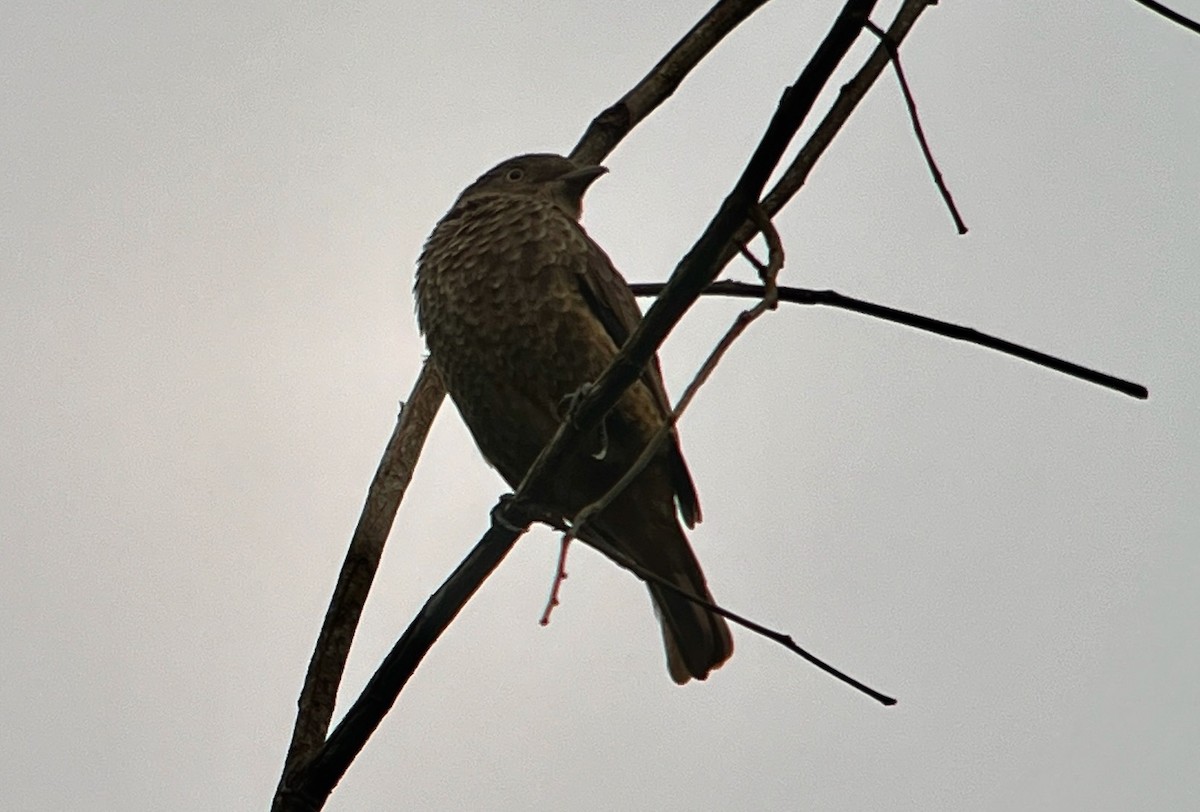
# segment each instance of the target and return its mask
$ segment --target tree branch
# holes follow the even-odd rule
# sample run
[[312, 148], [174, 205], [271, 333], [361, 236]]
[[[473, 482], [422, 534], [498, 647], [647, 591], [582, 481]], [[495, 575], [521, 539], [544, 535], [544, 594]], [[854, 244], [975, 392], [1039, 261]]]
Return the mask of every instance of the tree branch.
[[581, 433], [596, 425], [638, 375], [669, 331], [719, 271], [721, 257], [731, 249], [731, 239], [758, 200], [765, 183], [820, 92], [866, 22], [876, 0], [849, 0], [795, 85], [789, 88], [742, 176], [696, 245], [680, 262], [665, 291], [589, 393], [577, 399], [550, 445], [540, 454], [512, 499], [503, 500], [493, 512], [493, 525], [460, 566], [426, 604], [324, 746], [307, 764], [297, 765], [295, 779], [288, 787], [289, 809], [318, 809], [393, 703], [426, 652], [528, 526], [528, 504], [561, 465]]
[[[831, 290], [820, 291], [791, 287], [778, 287], [779, 301], [805, 305], [823, 305], [859, 313], [1001, 352], [1030, 362], [1113, 390], [1138, 399], [1148, 399], [1148, 391], [1145, 386], [1109, 375], [990, 335], [970, 328], [843, 295]], [[707, 295], [719, 295], [743, 298], [760, 298], [765, 290], [761, 285], [731, 281], [719, 281], [708, 286], [703, 293]], [[664, 283], [638, 283], [630, 285], [636, 296], [657, 296], [665, 287]]]
[[[811, 171], [890, 60], [889, 50], [881, 43], [854, 76], [841, 89], [837, 98], [777, 183], [761, 202], [761, 207], [767, 216], [773, 218], [791, 199], [805, 183]], [[920, 16], [930, 6], [936, 4], [936, 0], [905, 0], [887, 32], [888, 39], [898, 48]], [[747, 221], [738, 231], [736, 239], [739, 246], [750, 242], [759, 231], [752, 221]], [[734, 258], [737, 252], [735, 247], [722, 257], [721, 268]]]
[[596, 164], [603, 160], [630, 131], [674, 93], [688, 73], [727, 35], [768, 0], [723, 0], [712, 7], [705, 15], [634, 88], [595, 118], [570, 154], [572, 159], [584, 164]]
[[395, 702], [401, 688], [413, 674], [425, 655], [471, 597], [512, 548], [515, 538], [528, 529], [528, 520], [517, 520], [517, 510], [508, 506], [502, 521], [495, 515], [493, 525], [437, 591], [431, 596], [383, 661], [358, 698], [318, 752], [307, 762], [301, 765], [286, 791], [286, 810], [319, 810], [353, 760]]
[[899, 49], [890, 39], [887, 33], [872, 23], [868, 23], [868, 29], [877, 36], [888, 51], [910, 118], [914, 133], [935, 185], [942, 197], [952, 217], [958, 234], [965, 235], [968, 229], [957, 207], [934, 157], [920, 121], [915, 99], [909, 86], [900, 58]]
[[1194, 33], [1200, 34], [1200, 24], [1171, 9], [1164, 5], [1153, 0], [1133, 0], [1169, 20]]
[[577, 426], [594, 426], [615, 403], [625, 388], [635, 381], [666, 336], [724, 265], [723, 257], [737, 253], [738, 244], [734, 241], [787, 147], [821, 91], [863, 27], [876, 2], [872, 0], [849, 0], [794, 86], [787, 89], [763, 137], [742, 174], [699, 239], [679, 263], [657, 299], [588, 395], [577, 399], [554, 440], [535, 461], [517, 493], [528, 490], [528, 482], [544, 475], [544, 469], [558, 467], [569, 445], [562, 436], [578, 434]]
[[[351, 643], [398, 507], [418, 460], [430, 426], [446, 394], [443, 383], [428, 360], [415, 382], [407, 407], [402, 412], [369, 489], [360, 520], [349, 547], [302, 687], [294, 729], [272, 810], [318, 808], [305, 803], [291, 785], [295, 776], [320, 747], [328, 730]], [[581, 161], [599, 161], [639, 123], [671, 95], [687, 74], [729, 33], [767, 0], [720, 0], [628, 94], [594, 120], [571, 154]]]
[[308, 760], [323, 744], [333, 715], [338, 690], [356, 628], [397, 510], [409, 483], [426, 436], [445, 394], [444, 386], [433, 365], [426, 364], [417, 378], [409, 399], [404, 405], [370, 487], [360, 518], [353, 535], [310, 662], [298, 703], [298, 713], [273, 808], [277, 808], [286, 793], [294, 769]]

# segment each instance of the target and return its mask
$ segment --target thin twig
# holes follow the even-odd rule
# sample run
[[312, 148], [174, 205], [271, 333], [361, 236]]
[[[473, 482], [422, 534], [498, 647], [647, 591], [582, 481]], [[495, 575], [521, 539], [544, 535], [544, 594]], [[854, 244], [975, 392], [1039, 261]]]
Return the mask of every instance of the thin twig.
[[785, 262], [782, 242], [772, 223], [756, 207], [754, 216], [768, 243], [770, 253], [767, 266], [761, 271], [764, 284], [760, 301], [751, 309], [741, 312], [708, 356], [676, 405], [631, 466], [609, 490], [577, 513], [564, 537], [564, 543], [584, 532], [589, 521], [608, 507], [644, 470], [655, 457], [702, 386], [708, 381], [721, 359], [736, 340], [763, 313], [777, 306], [776, 279]]
[[739, 253], [759, 272], [760, 276], [764, 273], [767, 267], [752, 251], [747, 244], [739, 246]]
[[[970, 328], [843, 295], [831, 290], [820, 291], [793, 287], [779, 287], [779, 300], [795, 304], [828, 306], [859, 313], [994, 350], [1118, 392], [1137, 399], [1148, 399], [1148, 391], [1145, 386], [1076, 364]], [[719, 281], [705, 288], [704, 295], [720, 295], [744, 298], [758, 298], [764, 293], [761, 285], [731, 281]], [[660, 295], [665, 283], [635, 283], [630, 286], [635, 295], [647, 297]]]
[[786, 648], [821, 670], [886, 706], [897, 705], [897, 700], [874, 689], [817, 657], [798, 645], [790, 635], [767, 627], [689, 592], [678, 585], [644, 568], [625, 557], [617, 556], [621, 558], [620, 564], [645, 580], [667, 588], [684, 598]]
[[1171, 9], [1164, 5], [1153, 0], [1133, 0], [1136, 2], [1168, 19], [1186, 29], [1198, 34], [1200, 34], [1200, 24]]
[[[775, 217], [804, 184], [815, 165], [891, 59], [887, 50], [881, 43], [851, 79], [841, 89], [836, 99], [776, 184], [761, 202], [761, 207], [768, 217]], [[891, 42], [900, 44], [924, 11], [937, 0], [905, 0], [887, 32]], [[737, 230], [736, 241], [739, 246], [749, 243], [758, 231], [752, 220], [748, 220]], [[732, 249], [723, 255], [719, 264], [722, 269], [737, 253], [737, 249]]]
[[[770, 628], [703, 598], [643, 567], [613, 548], [609, 548], [604, 552], [620, 565], [644, 580], [663, 587], [690, 601], [786, 648], [818, 668], [886, 706], [896, 705], [897, 700], [870, 687], [812, 654], [797, 644], [791, 635]], [[570, 529], [564, 522], [552, 519], [544, 523], [566, 535]]]
[[932, 177], [954, 221], [957, 231], [960, 235], [964, 235], [969, 231], [960, 214], [933, 155], [920, 121], [915, 100], [907, 81], [900, 59], [899, 49], [886, 32], [868, 20], [867, 28], [879, 38], [889, 53], [905, 102], [915, 134]]
[[555, 576], [547, 603], [539, 622], [543, 627], [548, 625], [554, 608], [560, 604], [560, 593], [563, 582], [567, 579], [566, 563], [572, 537], [565, 531], [560, 541], [560, 550], [557, 562]]
[[786, 256], [781, 238], [770, 217], [757, 205], [751, 209], [751, 218], [759, 229], [768, 247], [768, 262], [766, 266], [759, 266], [757, 269], [764, 288], [761, 305], [766, 309], [775, 310], [779, 302], [777, 282], [779, 274], [783, 268]]

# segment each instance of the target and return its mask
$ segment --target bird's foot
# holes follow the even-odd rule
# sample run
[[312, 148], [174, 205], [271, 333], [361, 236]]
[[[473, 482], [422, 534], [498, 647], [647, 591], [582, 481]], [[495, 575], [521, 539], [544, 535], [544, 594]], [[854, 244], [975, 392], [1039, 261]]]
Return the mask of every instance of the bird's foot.
[[595, 385], [590, 382], [584, 382], [580, 387], [564, 396], [559, 400], [558, 407], [558, 411], [560, 419], [573, 418], [578, 403], [593, 391]]
[[[587, 396], [596, 387], [592, 382], [586, 382], [577, 389], [561, 398], [559, 402], [559, 411], [560, 419], [572, 419], [572, 425], [578, 428], [578, 424], [573, 421], [574, 412], [579, 401]], [[607, 417], [601, 421], [599, 428], [599, 448], [589, 456], [600, 462], [606, 458], [608, 450], [608, 440]]]
[[[491, 511], [490, 516], [493, 525], [498, 526], [515, 533], [524, 533], [529, 527], [528, 519], [517, 519], [517, 522], [512, 521], [507, 514], [514, 511], [520, 515], [524, 513], [517, 504], [513, 494], [503, 494]], [[517, 524], [522, 520], [526, 521], [524, 526]]]
[[600, 441], [600, 445], [599, 449], [591, 454], [592, 458], [598, 461], [603, 461], [607, 454], [609, 445], [608, 442], [607, 415], [601, 422], [599, 426]]

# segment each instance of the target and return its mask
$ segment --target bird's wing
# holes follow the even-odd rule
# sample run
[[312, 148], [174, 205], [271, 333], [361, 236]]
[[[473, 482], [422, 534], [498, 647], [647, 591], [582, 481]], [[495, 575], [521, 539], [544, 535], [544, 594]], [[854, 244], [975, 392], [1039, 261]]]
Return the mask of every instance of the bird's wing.
[[[586, 266], [578, 269], [578, 281], [585, 299], [616, 345], [622, 346], [641, 321], [642, 313], [628, 284], [599, 245], [585, 235], [589, 249]], [[689, 528], [701, 521], [701, 512], [695, 488], [681, 450], [676, 432], [672, 431], [669, 452], [671, 479], [682, 517]], [[662, 376], [657, 354], [643, 371], [642, 379], [659, 406], [664, 418], [670, 413], [671, 407]]]

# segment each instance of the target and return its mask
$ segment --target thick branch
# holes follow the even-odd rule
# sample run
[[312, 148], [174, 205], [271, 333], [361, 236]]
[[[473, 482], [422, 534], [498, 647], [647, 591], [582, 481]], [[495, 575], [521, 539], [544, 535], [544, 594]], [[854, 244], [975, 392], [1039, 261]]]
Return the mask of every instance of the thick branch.
[[445, 394], [444, 385], [433, 366], [427, 363], [416, 380], [409, 399], [404, 405], [370, 487], [360, 518], [347, 551], [331, 601], [310, 662], [298, 704], [297, 718], [273, 808], [303, 808], [281, 806], [294, 769], [308, 760], [323, 745], [333, 714], [338, 690], [356, 628], [397, 510], [410, 481], [423, 444]]
[[1133, 0], [1169, 20], [1194, 33], [1200, 34], [1200, 24], [1192, 20], [1162, 4], [1151, 0]]
[[775, 114], [741, 177], [699, 239], [674, 270], [664, 290], [588, 395], [577, 400], [554, 441], [535, 461], [518, 492], [527, 492], [529, 483], [560, 465], [569, 446], [562, 436], [578, 433], [578, 427], [594, 426], [616, 402], [622, 392], [638, 377], [663, 340], [724, 264], [721, 258], [738, 250], [733, 238], [762, 194], [763, 188], [812, 105], [864, 25], [875, 4], [874, 0], [849, 0], [796, 83], [786, 91]]
[[672, 327], [720, 269], [717, 264], [732, 237], [758, 199], [767, 180], [809, 109], [863, 26], [876, 0], [849, 0], [795, 86], [789, 88], [745, 172], [696, 245], [680, 263], [663, 294], [590, 393], [579, 398], [550, 445], [538, 457], [513, 499], [502, 501], [494, 512], [494, 525], [440, 590], [432, 596], [325, 746], [306, 767], [301, 767], [292, 791], [300, 804], [291, 808], [308, 809], [328, 795], [392, 704], [429, 648], [529, 524], [520, 518], [530, 495], [536, 495], [565, 460], [581, 432], [595, 426], [637, 376]]
[[[291, 785], [286, 801], [288, 810], [318, 810], [396, 700], [400, 689], [414, 672], [425, 655], [474, 593], [512, 548], [514, 539], [529, 527], [523, 522], [518, 532], [497, 522], [427, 602], [386, 657], [363, 691], [315, 757], [300, 767]], [[506, 520], [513, 521], [511, 510]]]
[[[279, 808], [288, 774], [310, 758], [327, 734], [351, 642], [398, 506], [418, 459], [431, 422], [445, 396], [444, 386], [428, 360], [410, 393], [409, 408], [401, 415], [372, 483], [313, 654], [298, 705], [298, 713], [274, 807]], [[572, 153], [579, 160], [599, 161], [640, 122], [671, 95], [687, 74], [731, 31], [767, 0], [720, 0], [625, 97], [595, 119]]]
[[[890, 61], [889, 49], [881, 43], [850, 81], [842, 87], [837, 98], [781, 178], [762, 201], [761, 207], [767, 216], [773, 218], [791, 199], [805, 183], [811, 171], [866, 93]], [[935, 4], [937, 0], [906, 0], [886, 33], [889, 40], [897, 49], [927, 6]], [[748, 220], [739, 230], [736, 241], [740, 244], [748, 243], [759, 231], [753, 222]], [[731, 249], [723, 258], [722, 267], [736, 255], [736, 249]]]

